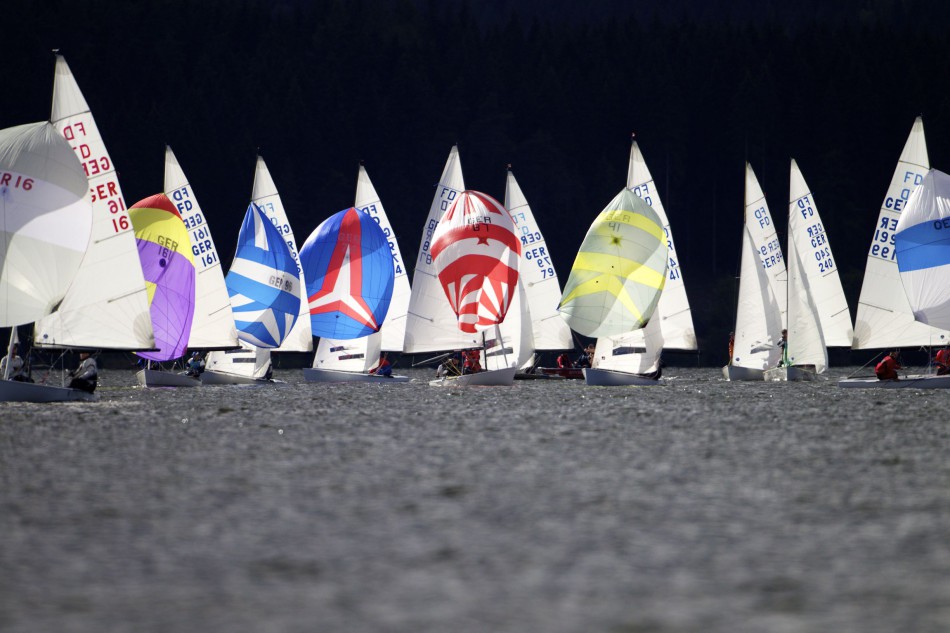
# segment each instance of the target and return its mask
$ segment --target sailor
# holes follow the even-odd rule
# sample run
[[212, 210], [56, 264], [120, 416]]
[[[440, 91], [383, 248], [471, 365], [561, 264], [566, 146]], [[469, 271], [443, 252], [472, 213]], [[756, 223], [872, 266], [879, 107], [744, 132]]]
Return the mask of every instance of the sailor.
[[186, 375], [198, 378], [205, 368], [205, 361], [198, 351], [194, 351], [191, 356], [187, 364], [187, 368]]
[[80, 366], [76, 369], [68, 374], [73, 377], [69, 385], [70, 388], [83, 390], [92, 394], [95, 390], [97, 385], [98, 375], [98, 370], [96, 362], [91, 356], [89, 352], [84, 350], [80, 352]]
[[379, 364], [368, 372], [371, 374], [392, 378], [392, 366], [387, 357], [387, 352], [382, 352], [380, 356]]
[[18, 354], [18, 344], [14, 343], [11, 353], [0, 359], [0, 378], [6, 375], [8, 363], [10, 366], [10, 372], [9, 379], [22, 382], [32, 382], [25, 372], [23, 359]]
[[875, 374], [879, 380], [899, 380], [897, 370], [902, 368], [899, 362], [899, 350], [893, 350], [886, 355], [883, 360], [879, 362], [875, 368]]
[[937, 375], [945, 375], [950, 374], [950, 347], [944, 347], [937, 352], [934, 360]]
[[572, 368], [573, 364], [569, 357], [567, 353], [561, 353], [557, 358], [557, 367], [563, 369], [568, 368]]
[[788, 358], [788, 352], [787, 329], [783, 329], [781, 332], [781, 338], [777, 344], [777, 345], [781, 350], [781, 357], [777, 366], [780, 367], [786, 367], [790, 365]]

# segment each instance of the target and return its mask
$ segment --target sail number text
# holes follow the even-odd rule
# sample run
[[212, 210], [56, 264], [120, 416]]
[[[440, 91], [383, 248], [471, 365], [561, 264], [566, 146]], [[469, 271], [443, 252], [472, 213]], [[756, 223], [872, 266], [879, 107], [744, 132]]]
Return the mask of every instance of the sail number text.
[[85, 123], [80, 120], [66, 126], [62, 130], [62, 134], [79, 157], [87, 178], [99, 176], [107, 177], [105, 181], [90, 187], [91, 199], [94, 204], [98, 201], [107, 201], [114, 233], [118, 233], [130, 230], [131, 225], [111, 162], [103, 147], [101, 155], [95, 156], [89, 144], [83, 142], [88, 135]]
[[369, 215], [382, 229], [390, 249], [393, 260], [394, 274], [398, 275], [403, 273], [402, 264], [397, 250], [397, 246], [393, 236], [393, 232], [389, 226], [383, 227], [382, 223], [380, 219], [379, 211], [374, 203], [360, 209], [359, 210]]
[[541, 270], [543, 279], [546, 279], [555, 277], [555, 272], [551, 261], [545, 247], [542, 246], [531, 249], [526, 249], [524, 252], [525, 259], [529, 261], [534, 261]]

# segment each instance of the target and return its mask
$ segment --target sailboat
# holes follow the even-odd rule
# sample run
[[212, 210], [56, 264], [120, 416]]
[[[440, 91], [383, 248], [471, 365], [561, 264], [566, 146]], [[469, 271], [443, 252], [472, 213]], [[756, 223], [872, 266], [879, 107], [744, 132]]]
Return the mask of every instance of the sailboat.
[[[507, 175], [505, 197], [505, 206], [509, 211], [515, 226], [515, 232], [522, 244], [522, 253], [519, 268], [519, 284], [525, 294], [520, 316], [531, 325], [528, 335], [521, 342], [527, 360], [519, 367], [524, 370], [534, 366], [534, 351], [566, 350], [573, 348], [573, 339], [569, 328], [560, 316], [557, 309], [561, 294], [561, 289], [548, 246], [525, 196], [509, 165]], [[556, 375], [560, 373], [559, 368], [539, 368], [543, 375]]]
[[[940, 330], [950, 329], [950, 290], [947, 265], [950, 261], [950, 239], [946, 235], [950, 222], [950, 175], [932, 168], [923, 178], [919, 185], [908, 198], [895, 227], [894, 242], [895, 257], [901, 283], [911, 313], [918, 323]], [[908, 375], [896, 380], [853, 378], [838, 381], [841, 387], [940, 389], [950, 388], [950, 375]]]
[[[405, 335], [406, 320], [411, 290], [396, 237], [382, 204], [365, 168], [361, 164], [358, 175], [355, 208], [372, 219], [381, 231], [386, 240], [393, 273], [393, 288], [388, 310], [379, 332], [356, 338], [344, 340], [321, 335], [312, 365], [313, 369], [323, 371], [303, 370], [306, 380], [344, 382], [378, 382], [383, 379], [392, 382], [403, 382], [408, 380], [406, 376], [380, 377], [366, 373], [377, 366], [381, 352], [402, 352]], [[364, 265], [362, 271], [372, 270]], [[324, 275], [326, 271], [321, 269], [320, 274]]]
[[930, 167], [922, 119], [917, 117], [907, 138], [881, 206], [868, 253], [865, 275], [857, 308], [852, 349], [891, 349], [903, 347], [940, 346], [950, 342], [950, 331], [916, 321], [900, 280], [894, 241], [897, 225], [913, 191], [922, 182]]
[[[626, 187], [607, 204], [591, 225], [581, 245], [562, 295], [559, 310], [569, 326], [578, 333], [598, 339], [593, 367], [584, 369], [586, 384], [600, 386], [659, 385], [659, 365], [663, 342], [662, 327], [653, 317], [668, 275], [668, 247], [659, 215], [642, 199]], [[632, 344], [633, 335], [642, 342], [639, 348]]]
[[[457, 329], [470, 336], [480, 336], [485, 359], [483, 371], [454, 377], [443, 377], [434, 384], [483, 385], [511, 385], [520, 360], [508, 343], [500, 327], [510, 312], [518, 320], [522, 313], [511, 309], [515, 298], [519, 296], [519, 262], [521, 255], [521, 244], [514, 231], [514, 224], [507, 209], [492, 197], [478, 191], [466, 190], [458, 195], [442, 216], [432, 235], [431, 254], [438, 280], [443, 291], [443, 299], [455, 315]], [[512, 328], [521, 334], [524, 325], [519, 322]]]
[[130, 216], [135, 230], [141, 264], [149, 290], [150, 312], [157, 350], [136, 353], [150, 364], [135, 375], [141, 386], [200, 386], [200, 380], [190, 376], [151, 369], [151, 361], [163, 362], [181, 358], [187, 349], [195, 307], [195, 267], [189, 235], [178, 211], [166, 195], [161, 193], [139, 201], [130, 208]]
[[852, 334], [850, 316], [829, 242], [812, 196], [801, 174], [796, 161], [792, 158], [790, 176], [788, 250], [787, 341], [781, 366], [765, 371], [765, 380], [774, 381], [811, 380], [827, 368], [827, 345], [849, 345]]
[[457, 327], [457, 318], [445, 298], [431, 250], [434, 233], [441, 217], [465, 189], [465, 185], [457, 146], [453, 146], [444, 167], [424, 226], [418, 255], [415, 265], [406, 325], [404, 348], [405, 353], [441, 352], [474, 348], [480, 348], [482, 344], [481, 336], [463, 332]]
[[75, 277], [65, 296], [52, 313], [37, 321], [34, 328], [33, 343], [37, 347], [58, 348], [92, 348], [133, 351], [154, 349], [154, 340], [149, 312], [148, 295], [132, 226], [115, 169], [91, 112], [64, 58], [57, 54], [51, 121], [75, 152], [88, 178], [88, 197], [93, 209], [92, 237]]
[[[784, 275], [785, 264], [777, 239], [773, 244], [770, 238], [761, 249], [754, 243], [753, 232], [764, 227], [770, 227], [774, 236], [774, 228], [764, 195], [750, 164], [746, 163], [745, 178], [745, 205], [737, 312], [733, 352], [728, 365], [722, 368], [724, 379], [732, 381], [763, 381], [765, 369], [776, 366], [782, 351], [777, 345], [784, 327], [782, 311], [777, 300], [777, 294], [767, 271], [780, 265]], [[786, 283], [781, 288], [784, 300], [786, 293]], [[768, 251], [772, 243], [772, 253]]]
[[[314, 366], [303, 370], [306, 380], [313, 382], [365, 382], [408, 381], [408, 377], [384, 376], [366, 373], [378, 364], [380, 356], [381, 329], [387, 314], [393, 292], [395, 274], [389, 242], [383, 230], [370, 215], [352, 207], [335, 214], [319, 225], [307, 239], [300, 251], [300, 261], [308, 281], [307, 292], [312, 333], [321, 338]], [[332, 362], [321, 363], [321, 351], [328, 355]], [[345, 344], [353, 339], [360, 342], [348, 350]]]
[[[31, 323], [51, 313], [65, 295], [88, 248], [93, 226], [93, 213], [88, 192], [88, 182], [80, 162], [66, 141], [50, 122], [40, 122], [0, 130], [0, 213], [3, 229], [0, 245], [0, 327], [12, 327], [8, 357], [17, 341], [17, 325]], [[96, 395], [68, 387], [7, 380], [5, 375], [0, 382], [0, 401], [55, 402], [99, 399]]]
[[[659, 301], [654, 318], [659, 320], [662, 332], [664, 349], [673, 350], [696, 351], [698, 347], [688, 299], [670, 224], [652, 176], [636, 140], [632, 139], [628, 166], [627, 187], [651, 206], [660, 219], [669, 252], [667, 280]], [[634, 344], [640, 345], [636, 338], [641, 335], [637, 333], [634, 337]]]
[[[295, 239], [274, 181], [262, 157], [258, 155], [250, 205], [262, 213], [275, 230], [271, 231], [255, 224], [249, 207], [242, 230], [250, 231], [243, 241], [239, 235], [237, 261], [243, 244], [252, 260], [263, 252], [272, 253], [267, 264], [277, 267], [271, 270], [281, 270], [280, 279], [290, 282], [290, 269], [284, 270], [286, 257], [293, 263], [295, 281], [293, 285], [298, 297], [305, 285], [298, 259]], [[239, 331], [239, 348], [212, 352], [206, 357], [206, 369], [201, 375], [202, 384], [256, 384], [271, 382], [271, 351], [290, 351], [303, 352], [313, 350], [307, 307], [303, 304], [288, 331], [279, 331], [279, 341], [276, 347], [255, 344], [250, 335], [241, 332], [241, 324], [236, 324]], [[232, 302], [233, 315], [236, 320], [244, 318], [239, 314], [247, 310], [235, 308]], [[229, 294], [242, 294], [228, 285]], [[264, 246], [263, 251], [252, 248], [255, 243]], [[265, 311], [261, 315], [270, 319], [272, 313]], [[266, 283], [265, 277], [261, 276], [260, 281]], [[273, 297], [279, 299], [281, 294]]]
[[[188, 351], [195, 352], [238, 348], [238, 341], [227, 290], [218, 254], [211, 234], [210, 227], [193, 190], [172, 149], [166, 145], [164, 185], [165, 194], [173, 204], [188, 232], [195, 270], [194, 315], [187, 341]], [[196, 376], [153, 368], [150, 363], [145, 372], [140, 374], [143, 386], [197, 386], [201, 384]]]

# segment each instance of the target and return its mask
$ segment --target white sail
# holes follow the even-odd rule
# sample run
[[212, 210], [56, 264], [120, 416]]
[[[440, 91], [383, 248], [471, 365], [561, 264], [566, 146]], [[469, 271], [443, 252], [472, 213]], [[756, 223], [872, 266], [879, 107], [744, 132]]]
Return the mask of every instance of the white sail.
[[519, 280], [518, 290], [514, 295], [504, 320], [494, 331], [494, 336], [489, 336], [489, 332], [485, 332], [486, 338], [483, 368], [493, 370], [514, 367], [522, 368], [530, 365], [535, 347], [533, 340], [532, 325], [526, 290]]
[[759, 254], [759, 260], [766, 274], [771, 289], [779, 308], [783, 329], [787, 321], [786, 313], [787, 307], [787, 277], [786, 264], [776, 228], [771, 216], [764, 193], [750, 164], [746, 162], [745, 183], [745, 210], [746, 224], [753, 246]]
[[852, 349], [874, 349], [926, 345], [943, 345], [950, 340], [950, 332], [938, 329], [916, 321], [901, 284], [894, 245], [894, 237], [899, 219], [912, 192], [920, 184], [930, 167], [922, 119], [917, 117], [904, 146], [881, 207], [868, 253], [865, 275], [858, 303]]
[[404, 352], [411, 353], [452, 350], [481, 347], [482, 343], [481, 335], [467, 334], [459, 330], [457, 317], [446, 299], [445, 293], [439, 281], [430, 250], [432, 238], [441, 217], [465, 187], [457, 146], [453, 146], [448, 157], [423, 229], [419, 252], [415, 267], [406, 328]]
[[[293, 258], [297, 263], [300, 289], [306, 289], [305, 280], [300, 266], [295, 238], [287, 217], [284, 207], [273, 179], [262, 157], [258, 155], [251, 201], [257, 205], [272, 222], [284, 238]], [[308, 302], [302, 299], [299, 315], [292, 329], [280, 346], [272, 350], [276, 352], [305, 352], [313, 350], [313, 339], [310, 328], [309, 309]]]
[[663, 338], [662, 324], [656, 317], [656, 312], [644, 327], [624, 335], [613, 337], [599, 337], [596, 342], [593, 367], [603, 370], [608, 370], [633, 374], [648, 374], [659, 370], [660, 357], [664, 345]]
[[912, 194], [898, 222], [895, 241], [900, 279], [914, 317], [920, 322], [942, 328], [950, 328], [950, 231], [950, 175], [935, 169], [930, 171]]
[[137, 350], [154, 348], [154, 342], [147, 293], [132, 226], [116, 173], [91, 112], [64, 58], [57, 54], [51, 121], [74, 149], [89, 179], [88, 196], [93, 208], [93, 228], [89, 247], [73, 282], [56, 311], [36, 323], [33, 342], [39, 346], [80, 347]]
[[561, 317], [557, 309], [561, 295], [561, 289], [546, 242], [529, 205], [513, 173], [509, 169], [506, 183], [505, 206], [509, 211], [516, 226], [516, 234], [522, 242], [522, 253], [519, 274], [526, 297], [525, 306], [521, 312], [529, 318], [534, 349], [541, 350], [560, 350], [573, 348], [573, 341], [570, 329]]
[[190, 237], [196, 272], [194, 317], [188, 343], [189, 349], [218, 349], [236, 347], [238, 339], [229, 297], [220, 261], [207, 220], [189, 183], [172, 149], [166, 146], [165, 161], [164, 191], [179, 212]]
[[659, 319], [663, 334], [664, 345], [666, 349], [697, 350], [697, 342], [689, 304], [669, 221], [652, 177], [646, 164], [637, 142], [633, 140], [628, 167], [627, 187], [651, 206], [660, 218], [666, 239], [669, 252], [669, 259], [666, 284], [653, 318]]
[[740, 367], [759, 370], [764, 370], [776, 366], [781, 355], [781, 349], [777, 346], [783, 326], [781, 313], [764, 268], [761, 263], [757, 249], [753, 245], [748, 225], [750, 221], [755, 222], [756, 217], [747, 215], [743, 233], [740, 276], [734, 346], [731, 363]]
[[399, 247], [395, 233], [383, 207], [382, 203], [364, 167], [360, 165], [355, 202], [355, 208], [371, 215], [377, 222], [387, 237], [392, 254], [395, 276], [393, 293], [386, 318], [381, 329], [381, 351], [402, 351], [404, 343], [407, 317], [411, 293], [408, 275]]
[[827, 351], [817, 308], [810, 291], [810, 277], [806, 274], [795, 240], [789, 240], [788, 249], [788, 324], [787, 329], [788, 361], [790, 365], [797, 366], [814, 365], [816, 373], [822, 373], [827, 365]]
[[837, 262], [832, 254], [831, 247], [812, 194], [809, 189], [796, 162], [792, 158], [790, 175], [789, 214], [789, 240], [794, 242], [804, 274], [807, 278], [811, 298], [817, 310], [825, 345], [851, 347], [853, 332], [849, 310], [839, 276]]
[[[210, 352], [206, 358], [205, 373], [231, 375], [257, 380], [267, 379], [271, 369], [270, 349], [256, 347], [239, 339], [239, 348], [231, 350]], [[205, 382], [205, 374], [201, 379]]]
[[91, 205], [88, 196], [88, 182], [81, 165], [69, 145], [49, 122], [40, 122], [0, 130], [0, 272], [0, 326], [6, 327], [30, 323], [49, 314], [62, 299], [74, 277], [88, 247], [93, 222]]
[[325, 337], [320, 337], [312, 365], [313, 368], [356, 373], [365, 373], [377, 365], [380, 357], [382, 336], [380, 331], [361, 338], [345, 340], [330, 339]]

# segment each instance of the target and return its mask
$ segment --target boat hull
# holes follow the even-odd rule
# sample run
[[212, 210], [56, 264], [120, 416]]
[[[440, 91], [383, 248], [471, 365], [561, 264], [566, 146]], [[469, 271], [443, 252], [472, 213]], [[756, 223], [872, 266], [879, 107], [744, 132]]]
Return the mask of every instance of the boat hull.
[[950, 375], [910, 375], [897, 380], [880, 380], [876, 378], [846, 378], [838, 381], [837, 386], [843, 388], [880, 389], [950, 389]]
[[194, 387], [201, 386], [202, 382], [198, 379], [184, 374], [180, 374], [158, 370], [148, 369], [143, 369], [136, 373], [136, 378], [139, 384], [144, 387]]
[[99, 401], [99, 395], [72, 388], [8, 380], [0, 380], [0, 402], [31, 402], [40, 403], [86, 401]]
[[789, 367], [777, 367], [764, 371], [764, 381], [783, 382], [812, 381], [816, 379], [817, 374], [812, 367], [787, 366]]
[[511, 386], [514, 382], [514, 377], [517, 371], [516, 367], [485, 371], [457, 376], [450, 376], [430, 381], [430, 385], [437, 386]]
[[206, 385], [249, 385], [272, 384], [273, 380], [262, 378], [256, 378], [223, 372], [210, 370], [206, 370], [200, 375], [201, 384]]
[[388, 377], [371, 374], [314, 368], [303, 368], [303, 375], [307, 382], [336, 383], [371, 383], [378, 384], [407, 382], [410, 380], [408, 376], [393, 375]]
[[764, 381], [765, 370], [743, 367], [735, 365], [727, 365], [722, 368], [723, 378], [728, 381]]
[[538, 369], [544, 375], [552, 377], [559, 377], [567, 379], [584, 379], [583, 368], [569, 368], [547, 367], [542, 367]]
[[592, 386], [656, 386], [666, 384], [660, 379], [652, 378], [636, 374], [593, 368], [586, 368], [582, 370], [587, 385]]

